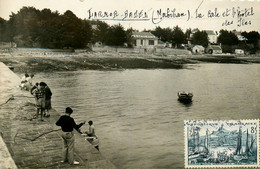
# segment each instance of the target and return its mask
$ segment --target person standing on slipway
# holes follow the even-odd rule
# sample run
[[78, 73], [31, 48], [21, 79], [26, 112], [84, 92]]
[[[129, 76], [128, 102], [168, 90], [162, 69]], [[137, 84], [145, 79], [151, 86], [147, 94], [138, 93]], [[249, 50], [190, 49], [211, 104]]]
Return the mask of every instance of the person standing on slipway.
[[46, 117], [50, 117], [49, 110], [52, 108], [51, 103], [51, 99], [52, 93], [49, 87], [45, 82], [44, 84], [44, 88], [46, 96], [45, 99], [45, 112], [44, 116]]
[[70, 107], [67, 107], [65, 110], [65, 115], [62, 115], [56, 123], [57, 126], [61, 126], [62, 132], [62, 137], [64, 142], [63, 153], [63, 161], [61, 162], [69, 162], [69, 164], [79, 164], [79, 162], [78, 161], [74, 161], [74, 144], [75, 140], [73, 130], [74, 129], [80, 132], [79, 129], [81, 126], [85, 124], [85, 120], [84, 122], [77, 125], [72, 117], [70, 117], [73, 111]]

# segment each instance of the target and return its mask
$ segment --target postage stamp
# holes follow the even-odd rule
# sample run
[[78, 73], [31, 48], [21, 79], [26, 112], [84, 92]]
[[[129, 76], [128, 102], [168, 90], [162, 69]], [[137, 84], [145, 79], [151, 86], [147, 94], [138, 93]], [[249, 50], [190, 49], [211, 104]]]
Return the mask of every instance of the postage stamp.
[[259, 120], [188, 120], [184, 122], [185, 146], [185, 168], [208, 168], [215, 167], [225, 168], [232, 167], [230, 168], [239, 167], [260, 167], [259, 162]]

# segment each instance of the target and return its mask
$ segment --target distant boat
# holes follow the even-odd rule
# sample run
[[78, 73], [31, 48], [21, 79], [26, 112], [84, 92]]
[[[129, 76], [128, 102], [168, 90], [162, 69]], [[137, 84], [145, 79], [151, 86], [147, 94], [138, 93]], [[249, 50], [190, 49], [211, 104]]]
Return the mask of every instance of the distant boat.
[[183, 92], [178, 92], [178, 100], [181, 102], [192, 102], [192, 100], [193, 94], [189, 92], [181, 91]]

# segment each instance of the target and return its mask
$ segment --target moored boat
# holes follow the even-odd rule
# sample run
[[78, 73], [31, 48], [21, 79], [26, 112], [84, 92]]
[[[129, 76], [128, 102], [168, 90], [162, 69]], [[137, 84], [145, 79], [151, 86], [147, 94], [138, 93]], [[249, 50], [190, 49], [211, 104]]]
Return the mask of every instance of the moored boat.
[[178, 92], [178, 100], [181, 102], [191, 102], [192, 101], [193, 93], [189, 92], [181, 91], [183, 92]]

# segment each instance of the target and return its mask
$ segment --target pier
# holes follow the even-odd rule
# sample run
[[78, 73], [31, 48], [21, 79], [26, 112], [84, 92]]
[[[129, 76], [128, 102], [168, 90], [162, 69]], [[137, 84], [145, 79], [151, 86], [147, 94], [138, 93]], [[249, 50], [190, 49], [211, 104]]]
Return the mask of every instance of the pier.
[[75, 131], [75, 150], [74, 154], [75, 160], [79, 161], [80, 165], [71, 165], [67, 163], [61, 163], [62, 157], [62, 153], [63, 141], [60, 135], [61, 133], [60, 127], [55, 124], [61, 114], [53, 109], [50, 112], [50, 118], [44, 118], [43, 122], [37, 119], [32, 118], [35, 113], [34, 98], [28, 91], [21, 90], [18, 86], [20, 83], [20, 78], [4, 64], [0, 62], [0, 120], [0, 168], [6, 169], [8, 168], [12, 169], [19, 168], [30, 168], [34, 169], [39, 168], [53, 168], [57, 169], [62, 168], [80, 168], [99, 169], [97, 168], [115, 169], [116, 167], [79, 134]]

